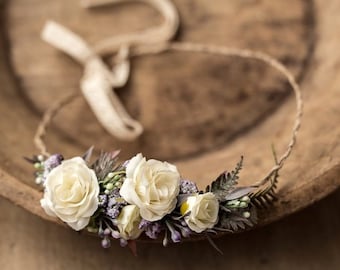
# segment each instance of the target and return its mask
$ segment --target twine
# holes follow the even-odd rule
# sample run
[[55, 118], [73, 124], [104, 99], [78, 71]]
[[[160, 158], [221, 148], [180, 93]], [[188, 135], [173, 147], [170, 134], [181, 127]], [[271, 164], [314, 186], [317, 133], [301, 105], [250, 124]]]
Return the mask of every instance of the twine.
[[[183, 42], [169, 42], [176, 32], [178, 27], [178, 14], [170, 0], [135, 0], [150, 4], [161, 12], [166, 21], [161, 26], [140, 32], [106, 39], [97, 43], [91, 48], [83, 39], [64, 27], [54, 22], [49, 22], [45, 27], [42, 35], [44, 40], [67, 53], [85, 66], [85, 72], [81, 84], [81, 89], [85, 97], [101, 124], [113, 135], [121, 139], [132, 140], [139, 136], [143, 130], [141, 124], [130, 117], [114, 92], [112, 88], [123, 86], [128, 79], [130, 71], [130, 58], [144, 55], [159, 54], [168, 51], [193, 52], [227, 56], [234, 56], [262, 61], [275, 69], [285, 77], [292, 88], [295, 95], [296, 107], [295, 119], [290, 139], [285, 152], [278, 158], [277, 162], [256, 186], [261, 186], [268, 182], [272, 175], [283, 167], [284, 163], [290, 155], [296, 143], [297, 134], [300, 127], [303, 110], [303, 102], [300, 88], [290, 71], [276, 59], [262, 52], [207, 44], [199, 44]], [[43, 155], [49, 155], [43, 138], [46, 134], [47, 127], [58, 112], [75, 98], [76, 94], [71, 94], [58, 101], [45, 112], [37, 130], [34, 140], [35, 145]], [[83, 6], [90, 7], [112, 3], [124, 2], [133, 0], [88, 0], [83, 2]], [[110, 71], [100, 56], [113, 54], [115, 64], [114, 69]]]

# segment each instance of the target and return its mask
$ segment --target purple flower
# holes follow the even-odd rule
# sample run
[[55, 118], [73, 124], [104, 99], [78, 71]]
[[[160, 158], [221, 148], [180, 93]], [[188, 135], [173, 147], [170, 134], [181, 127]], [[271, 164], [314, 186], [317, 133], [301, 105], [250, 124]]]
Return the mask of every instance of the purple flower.
[[111, 236], [116, 239], [119, 239], [120, 237], [120, 233], [119, 232], [114, 230], [114, 231], [111, 232]]
[[115, 196], [115, 195], [111, 193], [108, 198], [108, 202], [107, 204], [108, 208], [111, 208], [118, 204], [117, 201], [118, 196]]
[[111, 208], [107, 208], [105, 212], [105, 214], [109, 217], [113, 219], [115, 219], [119, 216], [120, 212], [120, 210], [121, 210], [119, 205], [116, 205]]
[[126, 202], [121, 198], [119, 193], [119, 189], [117, 188], [118, 189], [113, 189], [111, 193], [108, 195], [107, 196], [107, 202], [105, 212], [106, 215], [112, 219], [116, 219], [118, 217], [123, 206], [126, 205]]
[[54, 154], [49, 157], [49, 158], [44, 161], [44, 169], [42, 177], [42, 178], [43, 183], [46, 179], [51, 170], [60, 165], [64, 159], [62, 155], [60, 154]]
[[44, 161], [44, 166], [45, 170], [49, 170], [50, 171], [54, 168], [60, 165], [61, 163], [64, 159], [62, 155], [60, 154], [52, 154], [48, 159]]
[[104, 235], [107, 236], [111, 235], [111, 230], [108, 228], [106, 228], [103, 232]]
[[189, 180], [182, 179], [180, 182], [180, 193], [183, 194], [189, 194], [198, 193], [199, 190], [198, 189], [195, 183]]
[[111, 245], [111, 243], [108, 237], [104, 237], [101, 242], [102, 247], [105, 248], [109, 248]]
[[152, 239], [157, 239], [162, 230], [162, 227], [160, 223], [158, 222], [151, 222], [144, 219], [143, 218], [139, 225], [139, 228], [143, 230], [148, 237]]
[[145, 229], [153, 222], [148, 221], [144, 219], [142, 219], [139, 225], [139, 229]]
[[172, 231], [171, 232], [171, 238], [174, 243], [180, 242], [181, 240], [181, 234], [176, 230]]
[[174, 227], [169, 221], [165, 221], [166, 224], [171, 234], [171, 238], [174, 243], [180, 242], [181, 240], [181, 235]]
[[176, 227], [179, 228], [180, 232], [181, 231], [182, 236], [186, 238], [190, 236], [192, 233], [192, 232], [186, 225], [184, 226], [177, 224]]

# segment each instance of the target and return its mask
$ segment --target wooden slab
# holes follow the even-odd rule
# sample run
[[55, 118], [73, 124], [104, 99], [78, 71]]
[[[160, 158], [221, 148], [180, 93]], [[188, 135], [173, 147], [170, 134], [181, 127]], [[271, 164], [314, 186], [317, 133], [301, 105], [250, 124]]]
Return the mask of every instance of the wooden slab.
[[143, 269], [156, 270], [191, 269], [204, 270], [208, 269], [221, 270], [255, 269], [302, 270], [320, 269], [335, 270], [339, 268], [340, 260], [338, 253], [340, 246], [340, 236], [339, 232], [340, 215], [335, 214], [340, 212], [340, 190], [319, 203], [285, 219], [255, 231], [227, 236], [220, 239], [216, 239], [216, 243], [225, 255], [220, 255], [211, 247], [207, 241], [185, 243], [178, 245], [172, 245], [167, 248], [162, 248], [158, 245], [138, 244], [138, 257], [132, 256], [128, 249], [121, 248], [118, 243], [114, 243], [110, 250], [102, 250], [97, 238], [79, 235], [73, 231], [49, 224], [30, 214], [0, 199], [0, 211], [8, 213], [5, 219], [0, 216], [0, 228], [3, 233], [0, 236], [0, 264], [2, 270], [34, 270], [39, 269], [58, 270], [63, 269], [82, 270], [105, 269], [120, 270]]
[[[283, 98], [289, 91], [284, 82], [275, 72], [257, 63], [205, 58], [197, 55], [168, 55], [139, 59], [134, 63], [136, 71], [129, 86], [120, 92], [130, 111], [150, 130], [137, 142], [129, 146], [111, 140], [98, 125], [84, 102], [80, 100], [61, 114], [48, 138], [52, 150], [74, 155], [81, 153], [95, 141], [109, 149], [113, 146], [124, 150], [126, 155], [140, 149], [155, 157], [169, 157], [176, 162], [183, 175], [197, 181], [202, 188], [222, 170], [233, 167], [241, 154], [245, 155], [245, 166], [241, 180], [242, 184], [249, 184], [260, 178], [272, 167], [271, 143], [281, 154], [287, 144], [294, 116], [294, 104], [291, 98], [283, 102]], [[339, 81], [337, 73], [340, 56], [337, 52], [339, 41], [336, 32], [339, 19], [340, 4], [333, 0], [326, 3], [316, 0], [315, 15], [317, 25], [313, 25], [312, 2], [306, 1], [279, 2], [269, 1], [220, 1], [212, 7], [203, 1], [177, 1], [185, 23], [179, 39], [204, 42], [208, 40], [218, 44], [225, 44], [264, 50], [281, 59], [300, 77], [305, 97], [305, 115], [297, 146], [293, 155], [282, 171], [279, 189], [279, 200], [261, 221], [261, 225], [271, 222], [313, 203], [340, 186], [340, 130]], [[48, 218], [39, 207], [39, 192], [20, 183], [26, 182], [33, 186], [32, 168], [21, 159], [35, 152], [31, 141], [42, 110], [60, 95], [76, 88], [82, 70], [72, 61], [41, 42], [38, 37], [40, 28], [46, 18], [65, 19], [65, 23], [93, 42], [101, 37], [89, 33], [97, 33], [93, 22], [107, 24], [98, 18], [118, 19], [110, 25], [123, 25], [119, 28], [106, 29], [105, 35], [115, 31], [125, 31], [141, 27], [140, 21], [122, 24], [127, 12], [131, 10], [153, 21], [153, 12], [141, 6], [131, 6], [108, 10], [97, 10], [95, 14], [82, 11], [72, 2], [65, 7], [65, 2], [29, 0], [24, 2], [12, 0], [3, 11], [3, 18], [0, 56], [0, 79], [2, 88], [0, 92], [0, 115], [4, 118], [0, 123], [0, 150], [1, 182], [0, 195], [44, 218]], [[231, 144], [221, 140], [220, 134], [234, 138]], [[190, 99], [185, 99], [179, 89], [188, 89]], [[222, 91], [228, 82], [236, 91]], [[191, 130], [201, 131], [202, 137], [195, 137]], [[237, 93], [250, 93], [239, 99]], [[318, 42], [311, 38], [315, 30]], [[313, 44], [316, 48], [311, 56], [310, 49]], [[230, 22], [225, 19], [233, 14], [234, 18]], [[197, 26], [200, 19], [204, 26]], [[228, 112], [233, 118], [224, 117]], [[221, 71], [223, 66], [226, 70], [225, 74]], [[271, 92], [274, 99], [269, 98]]]

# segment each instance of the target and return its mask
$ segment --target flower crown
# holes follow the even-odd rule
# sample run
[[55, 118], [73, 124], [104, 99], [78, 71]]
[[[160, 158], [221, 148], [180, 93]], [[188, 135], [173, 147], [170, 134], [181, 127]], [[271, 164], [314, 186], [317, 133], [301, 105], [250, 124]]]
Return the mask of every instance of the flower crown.
[[[112, 239], [118, 239], [122, 247], [127, 245], [135, 252], [135, 240], [140, 239], [162, 240], [164, 247], [170, 242], [178, 243], [187, 238], [206, 238], [218, 250], [212, 240], [212, 235], [246, 230], [258, 223], [257, 211], [266, 206], [266, 211], [270, 211], [270, 206], [276, 197], [275, 192], [279, 172], [294, 147], [302, 116], [302, 101], [300, 89], [291, 73], [280, 62], [264, 53], [218, 46], [168, 41], [176, 34], [179, 16], [169, 0], [147, 1], [154, 6], [166, 17], [166, 22], [156, 31], [157, 35], [146, 33], [155, 39], [152, 45], [146, 34], [127, 35], [122, 38], [112, 38], [105, 40], [93, 49], [80, 37], [54, 22], [50, 22], [43, 31], [43, 39], [58, 48], [64, 51], [85, 65], [85, 74], [81, 84], [81, 89], [90, 106], [103, 126], [113, 135], [120, 138], [133, 139], [142, 132], [142, 127], [138, 122], [130, 117], [112, 91], [112, 87], [122, 87], [126, 82], [130, 71], [129, 58], [150, 54], [157, 54], [165, 51], [192, 52], [211, 54], [223, 56], [234, 56], [261, 61], [273, 67], [285, 77], [294, 91], [297, 111], [291, 137], [286, 151], [278, 158], [273, 150], [275, 164], [264, 179], [253, 185], [242, 187], [238, 186], [239, 173], [242, 168], [243, 156], [233, 170], [221, 173], [205, 190], [199, 190], [195, 182], [183, 177], [173, 164], [153, 159], [148, 160], [139, 153], [127, 161], [119, 162], [118, 157], [119, 151], [103, 152], [92, 162], [93, 146], [84, 155], [66, 159], [60, 154], [49, 154], [43, 141], [47, 126], [60, 109], [74, 99], [74, 94], [61, 99], [46, 111], [38, 128], [34, 141], [41, 154], [28, 159], [36, 169], [35, 182], [43, 187], [43, 195], [41, 205], [47, 214], [59, 218], [76, 231], [85, 230], [100, 237], [102, 246], [108, 249]], [[98, 55], [107, 53], [115, 54], [115, 65], [112, 72]], [[136, 43], [133, 48], [127, 48], [127, 43]], [[165, 33], [162, 40], [158, 39], [158, 33]]]

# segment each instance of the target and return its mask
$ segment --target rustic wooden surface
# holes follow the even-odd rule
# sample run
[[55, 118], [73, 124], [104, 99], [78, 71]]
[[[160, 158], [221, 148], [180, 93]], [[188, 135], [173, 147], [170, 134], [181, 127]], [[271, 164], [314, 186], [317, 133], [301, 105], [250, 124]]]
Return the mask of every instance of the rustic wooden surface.
[[70, 230], [54, 226], [7, 202], [0, 199], [0, 210], [2, 214], [0, 218], [0, 265], [2, 270], [33, 270], [37, 269], [56, 270], [65, 269], [80, 270], [130, 270], [134, 269], [165, 270], [176, 269], [180, 270], [195, 269], [199, 270], [208, 269], [220, 270], [225, 269], [234, 270], [238, 269], [299, 270], [318, 270], [322, 269], [333, 270], [339, 269], [340, 261], [339, 255], [340, 245], [340, 236], [339, 232], [340, 220], [340, 189], [329, 197], [305, 210], [297, 213], [283, 220], [257, 230], [238, 235], [230, 235], [215, 241], [225, 254], [220, 256], [207, 242], [186, 243], [162, 249], [159, 245], [142, 244], [138, 245], [139, 254], [137, 258], [133, 257], [127, 249], [123, 249], [116, 244], [109, 250], [103, 250], [96, 238], [88, 236], [81, 236]]
[[[251, 183], [272, 167], [270, 144], [274, 143], [280, 153], [287, 142], [294, 114], [294, 105], [291, 99], [283, 100], [288, 91], [282, 79], [269, 69], [256, 63], [236, 63], [234, 59], [224, 61], [220, 59], [212, 60], [197, 55], [173, 56], [166, 55], [160, 58], [154, 57], [139, 59], [133, 64], [138, 68], [131, 83], [121, 94], [129, 109], [150, 130], [135, 145], [127, 146], [104, 137], [102, 142], [106, 149], [113, 144], [127, 152], [141, 150], [156, 157], [169, 157], [175, 161], [184, 175], [194, 179], [202, 186], [222, 170], [233, 166], [241, 153], [247, 157], [241, 183]], [[261, 49], [279, 57], [300, 77], [305, 97], [305, 116], [296, 151], [282, 172], [279, 194], [281, 198], [265, 222], [270, 222], [289, 214], [318, 200], [340, 185], [340, 119], [339, 63], [337, 27], [340, 23], [340, 3], [335, 0], [324, 2], [320, 0], [313, 1], [287, 1], [231, 1], [227, 4], [222, 0], [212, 7], [203, 1], [177, 1], [184, 21], [185, 31], [178, 36], [182, 40], [205, 41], [205, 34], [216, 44], [224, 44]], [[203, 242], [189, 243], [164, 250], [152, 245], [141, 245], [141, 258], [133, 259], [127, 252], [116, 247], [106, 252], [99, 249], [97, 239], [85, 236], [81, 237], [68, 230], [43, 221], [1, 200], [0, 205], [1, 214], [0, 269], [35, 269], [39, 266], [48, 269], [133, 269], [143, 267], [158, 270], [163, 262], [165, 268], [189, 268], [194, 257], [194, 269], [205, 269], [208, 261], [215, 269], [223, 269], [230, 264], [230, 268], [269, 269], [335, 269], [339, 262], [336, 257], [339, 247], [339, 208], [339, 191], [319, 205], [276, 224], [241, 235], [224, 237], [217, 241], [227, 255], [220, 257]], [[106, 29], [103, 33], [96, 32], [92, 25], [94, 20], [104, 24], [111, 20], [111, 25], [122, 23], [129, 9], [122, 7], [90, 13], [79, 10], [73, 1], [65, 10], [65, 1], [26, 1], [12, 0], [2, 10], [2, 36], [0, 46], [1, 117], [0, 126], [0, 178], [2, 186], [11, 181], [10, 189], [0, 189], [0, 194], [5, 197], [16, 188], [15, 179], [32, 185], [31, 168], [22, 162], [22, 156], [35, 152], [31, 142], [41, 111], [59, 95], [75, 88], [82, 70], [69, 59], [38, 40], [38, 32], [46, 18], [64, 19], [60, 22], [72, 27], [93, 42], [101, 36], [135, 29], [142, 25], [135, 19], [119, 28]], [[71, 155], [82, 152], [100, 134], [104, 134], [81, 99], [61, 115], [49, 140], [52, 150], [59, 150]], [[158, 104], [163, 104], [165, 96], [172, 97], [167, 106], [179, 105], [178, 110], [157, 111]], [[200, 138], [187, 132], [189, 121], [195, 121], [192, 129], [197, 131], [210, 125]], [[153, 17], [154, 12], [139, 5], [135, 10], [143, 17]], [[182, 88], [187, 88], [189, 97], [197, 98], [197, 103], [183, 102]], [[202, 82], [182, 86], [191, 78], [202, 78]], [[237, 99], [229, 93], [238, 93], [243, 98], [242, 90], [247, 92], [246, 98]], [[234, 91], [220, 91], [228, 81]], [[83, 133], [79, 143], [75, 141], [76, 131]], [[210, 100], [201, 109], [199, 100]], [[39, 215], [37, 200], [31, 202]], [[223, 103], [213, 102], [224, 99], [229, 106], [225, 108]], [[202, 123], [196, 117], [201, 115], [207, 115]], [[146, 100], [151, 96], [155, 101], [152, 106]], [[199, 65], [209, 62], [209, 67], [200, 69]], [[180, 132], [173, 143], [174, 129]], [[157, 17], [145, 22], [151, 24], [157, 21]], [[236, 135], [231, 145], [226, 141]], [[237, 88], [239, 82], [244, 82], [243, 88]], [[151, 127], [159, 127], [152, 135]], [[217, 73], [215, 82], [209, 78]], [[219, 73], [223, 66], [227, 74]], [[235, 126], [227, 128], [238, 118]], [[18, 184], [17, 196], [22, 194]], [[269, 113], [281, 104], [274, 114]], [[183, 72], [170, 72], [175, 68]], [[64, 72], [70, 72], [68, 79]], [[150, 142], [159, 143], [155, 147]], [[197, 69], [191, 70], [193, 64]], [[315, 48], [311, 55], [311, 47]]]

